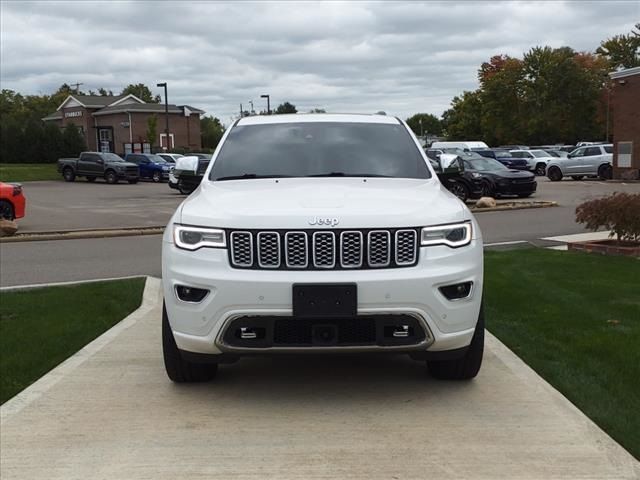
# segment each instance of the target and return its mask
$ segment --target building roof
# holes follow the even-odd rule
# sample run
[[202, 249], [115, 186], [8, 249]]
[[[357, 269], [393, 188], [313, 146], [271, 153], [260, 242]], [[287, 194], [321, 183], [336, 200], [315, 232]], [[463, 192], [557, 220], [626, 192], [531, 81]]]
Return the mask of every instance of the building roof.
[[[146, 103], [144, 104], [130, 104], [109, 106], [92, 113], [94, 116], [98, 116], [117, 113], [165, 113], [165, 104]], [[168, 112], [173, 113], [184, 114], [184, 111], [182, 107], [176, 105], [168, 104]], [[203, 111], [195, 111], [190, 109], [192, 113], [199, 113]]]
[[640, 75], [640, 66], [638, 67], [629, 68], [614, 72], [610, 73], [609, 74], [609, 75], [611, 79], [615, 79], [622, 78], [635, 75]]
[[[156, 103], [144, 103], [136, 97], [132, 95], [126, 95], [106, 97], [94, 96], [76, 96], [70, 95], [56, 111], [41, 119], [45, 121], [59, 120], [63, 118], [61, 110], [67, 102], [67, 100], [72, 99], [76, 102], [73, 106], [81, 105], [87, 108], [97, 108], [99, 109], [91, 113], [92, 116], [98, 116], [121, 113], [165, 113], [165, 105]], [[205, 113], [203, 110], [188, 106], [179, 106], [170, 104], [167, 111], [171, 114], [189, 115], [194, 114], [199, 115]], [[110, 99], [111, 103], [99, 106], [88, 102], [95, 102], [95, 98], [102, 99]], [[131, 103], [123, 101], [128, 97], [132, 97], [135, 101]]]

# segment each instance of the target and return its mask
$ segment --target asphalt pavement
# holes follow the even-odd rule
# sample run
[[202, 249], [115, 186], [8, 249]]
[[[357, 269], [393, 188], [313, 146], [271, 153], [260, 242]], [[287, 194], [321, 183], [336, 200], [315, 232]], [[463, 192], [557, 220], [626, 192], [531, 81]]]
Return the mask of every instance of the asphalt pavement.
[[[117, 185], [51, 182], [33, 182], [24, 185], [29, 204], [28, 217], [19, 223], [21, 232], [54, 230], [63, 227], [74, 229], [84, 228], [164, 225], [184, 197], [172, 192], [166, 184], [141, 183], [137, 185]], [[160, 258], [161, 236], [134, 236], [107, 239], [70, 240], [0, 244], [0, 286], [24, 285], [51, 282], [105, 278], [143, 274], [161, 276]], [[585, 232], [584, 226], [575, 223], [575, 207], [584, 200], [601, 196], [617, 191], [640, 192], [640, 183], [630, 184], [606, 182], [596, 180], [552, 182], [539, 177], [539, 189], [533, 200], [550, 200], [558, 202], [558, 207], [525, 210], [477, 213], [476, 217], [483, 232], [485, 243], [524, 241], [539, 243], [541, 238]]]
[[175, 386], [164, 374], [160, 345], [160, 281], [151, 279], [141, 311], [133, 314], [1, 407], [0, 476], [3, 480], [20, 479], [238, 479], [512, 479], [638, 479], [640, 464], [576, 408], [491, 335], [487, 334], [483, 366], [477, 378], [468, 382], [437, 381], [428, 376], [424, 363], [412, 361], [405, 355], [248, 357], [233, 365], [222, 365], [214, 382]]

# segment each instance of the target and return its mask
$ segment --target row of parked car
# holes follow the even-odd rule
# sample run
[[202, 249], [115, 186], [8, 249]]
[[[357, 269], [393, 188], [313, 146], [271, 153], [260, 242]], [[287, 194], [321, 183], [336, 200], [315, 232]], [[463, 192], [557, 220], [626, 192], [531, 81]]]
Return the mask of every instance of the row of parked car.
[[492, 148], [481, 142], [437, 142], [425, 150], [435, 169], [440, 167], [440, 157], [444, 154], [458, 156], [460, 171], [458, 175], [445, 175], [444, 182], [458, 197], [464, 200], [488, 196], [496, 197], [509, 196], [528, 197], [536, 191], [537, 185], [535, 175], [546, 176], [552, 181], [559, 181], [568, 176], [578, 181], [586, 176], [607, 179], [612, 178], [612, 145], [591, 143], [576, 147], [551, 147], [547, 146], [533, 147], [514, 145]]
[[[134, 153], [126, 154], [124, 158], [114, 153], [96, 152], [82, 152], [78, 158], [63, 158], [58, 160], [57, 168], [67, 182], [73, 182], [77, 178], [83, 178], [92, 183], [98, 178], [103, 178], [107, 183], [114, 184], [120, 181], [126, 181], [131, 184], [135, 184], [141, 179], [147, 179], [156, 182], [167, 181], [170, 187], [176, 189], [185, 194], [191, 193], [198, 186], [211, 157], [210, 153], [195, 153], [185, 157], [181, 154], [169, 153], [152, 154], [148, 153]], [[175, 168], [176, 164], [182, 157], [192, 159], [197, 158], [198, 164], [194, 171], [183, 171], [181, 176]]]

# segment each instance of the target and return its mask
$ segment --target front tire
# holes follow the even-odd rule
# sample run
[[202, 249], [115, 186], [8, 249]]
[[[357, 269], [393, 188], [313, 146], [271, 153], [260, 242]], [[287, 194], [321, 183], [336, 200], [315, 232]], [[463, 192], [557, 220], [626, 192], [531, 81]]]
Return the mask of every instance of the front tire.
[[162, 179], [160, 172], [154, 172], [152, 176], [152, 181], [156, 183], [159, 183]]
[[114, 171], [110, 170], [105, 173], [105, 181], [109, 184], [116, 184], [118, 183], [118, 179], [117, 175]]
[[185, 186], [183, 182], [181, 181], [179, 181], [178, 185], [178, 189], [181, 194], [186, 195], [190, 195], [193, 191], [193, 189]]
[[538, 163], [535, 168], [535, 174], [539, 176], [544, 176], [546, 172], [546, 164], [542, 163]]
[[475, 331], [468, 349], [462, 357], [453, 360], [427, 361], [427, 367], [430, 373], [434, 378], [446, 380], [466, 380], [474, 378], [479, 371], [482, 363], [484, 346], [484, 331], [485, 327], [483, 307], [481, 306]]
[[201, 364], [189, 362], [182, 359], [179, 349], [177, 347], [173, 333], [169, 324], [166, 308], [163, 302], [162, 323], [162, 336], [163, 354], [165, 369], [168, 376], [172, 381], [177, 383], [200, 382], [205, 382], [211, 380], [216, 377], [218, 364]]
[[554, 166], [552, 167], [551, 167], [547, 173], [547, 176], [552, 182], [561, 181], [563, 177], [562, 171], [558, 167]]
[[9, 201], [5, 200], [0, 200], [0, 219], [7, 219], [13, 221], [15, 218], [15, 214], [13, 205]]
[[467, 187], [462, 183], [458, 181], [454, 181], [450, 188], [450, 191], [463, 202], [466, 202], [469, 196], [469, 191]]
[[612, 178], [612, 169], [611, 165], [601, 165], [598, 170], [598, 177], [602, 180], [608, 180]]

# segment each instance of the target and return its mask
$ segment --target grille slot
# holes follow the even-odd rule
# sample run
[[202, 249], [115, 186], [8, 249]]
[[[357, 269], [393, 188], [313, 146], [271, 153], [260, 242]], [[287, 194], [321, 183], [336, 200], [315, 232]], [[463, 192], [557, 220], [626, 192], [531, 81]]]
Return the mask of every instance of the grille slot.
[[258, 235], [258, 263], [261, 268], [278, 268], [281, 262], [280, 257], [280, 235], [276, 232], [260, 232]]
[[236, 231], [231, 233], [231, 261], [234, 266], [243, 267], [249, 267], [253, 265], [253, 246], [252, 235], [250, 232]]
[[414, 263], [416, 259], [416, 252], [417, 234], [415, 230], [397, 230], [395, 236], [395, 261], [397, 265], [410, 265]]
[[333, 268], [335, 265], [335, 234], [332, 232], [322, 232], [313, 232], [313, 262], [315, 267], [322, 268]]
[[368, 264], [372, 267], [385, 267], [390, 264], [391, 256], [391, 240], [389, 231], [383, 230], [370, 231], [368, 235]]
[[290, 268], [306, 268], [308, 265], [308, 245], [307, 234], [304, 232], [287, 232], [285, 235], [285, 256], [286, 266]]
[[362, 266], [363, 258], [363, 248], [362, 233], [358, 231], [346, 231], [341, 233], [340, 238], [340, 256], [341, 266], [344, 268], [358, 268]]
[[238, 268], [267, 269], [353, 269], [409, 267], [417, 264], [419, 251], [417, 228], [403, 229], [349, 230], [251, 231], [229, 231], [229, 253], [231, 266]]

